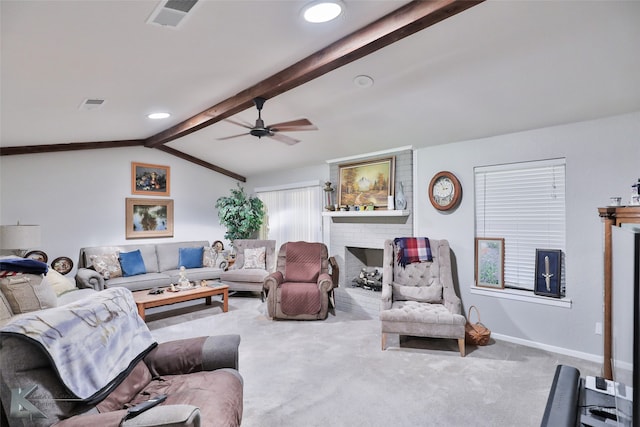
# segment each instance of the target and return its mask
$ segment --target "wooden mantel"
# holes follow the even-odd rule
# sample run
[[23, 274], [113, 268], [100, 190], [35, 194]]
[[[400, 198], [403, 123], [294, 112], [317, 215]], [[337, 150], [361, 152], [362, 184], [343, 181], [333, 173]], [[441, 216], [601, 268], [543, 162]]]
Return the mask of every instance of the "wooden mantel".
[[598, 208], [599, 215], [602, 219], [604, 223], [604, 328], [603, 332], [604, 336], [604, 357], [603, 376], [608, 379], [613, 379], [611, 362], [612, 352], [612, 232], [611, 230], [613, 226], [620, 226], [626, 223], [636, 223], [640, 224], [640, 206], [631, 206], [611, 207]]

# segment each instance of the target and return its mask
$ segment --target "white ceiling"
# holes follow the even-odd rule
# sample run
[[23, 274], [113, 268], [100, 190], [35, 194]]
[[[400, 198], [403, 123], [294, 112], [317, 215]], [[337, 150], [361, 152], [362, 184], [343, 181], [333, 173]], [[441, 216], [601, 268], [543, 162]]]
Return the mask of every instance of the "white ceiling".
[[[408, 145], [423, 147], [614, 115], [640, 110], [640, 1], [488, 1], [266, 102], [262, 115], [267, 124], [306, 117], [319, 127], [319, 131], [286, 133], [303, 141], [292, 147], [269, 138], [242, 137], [219, 142], [216, 138], [241, 133], [244, 129], [224, 121], [169, 143], [170, 147], [244, 176], [320, 163], [332, 159]], [[123, 1], [23, 1], [1, 0], [1, 147], [77, 142], [144, 139], [209, 108], [407, 3], [403, 1], [345, 0], [347, 13], [335, 22], [323, 25], [302, 23], [298, 13], [307, 1], [239, 1], [201, 0], [178, 30], [145, 23], [160, 1], [151, 0]], [[81, 112], [78, 107], [85, 98], [106, 98], [102, 109]], [[352, 79], [361, 73], [376, 79], [372, 88], [356, 88]], [[173, 113], [169, 121], [150, 121], [145, 115], [158, 109]], [[252, 108], [233, 117], [253, 124], [258, 113]]]

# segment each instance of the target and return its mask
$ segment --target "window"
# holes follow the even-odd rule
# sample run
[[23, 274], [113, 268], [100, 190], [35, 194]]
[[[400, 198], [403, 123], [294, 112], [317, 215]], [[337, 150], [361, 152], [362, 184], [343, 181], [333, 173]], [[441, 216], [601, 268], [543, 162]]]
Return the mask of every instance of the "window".
[[[505, 287], [533, 291], [534, 287], [536, 249], [559, 249], [565, 252], [565, 159], [548, 160], [504, 165], [478, 167], [474, 169], [475, 181], [475, 223], [476, 237], [505, 239], [505, 258], [504, 275]], [[563, 257], [561, 277], [561, 287], [563, 296], [565, 285], [564, 261]]]
[[266, 216], [260, 235], [264, 239], [276, 240], [277, 249], [284, 243], [291, 241], [307, 241], [318, 242], [322, 241], [322, 190], [319, 182], [307, 183], [294, 184], [285, 188], [266, 188], [256, 189], [257, 196], [262, 200], [265, 206]]

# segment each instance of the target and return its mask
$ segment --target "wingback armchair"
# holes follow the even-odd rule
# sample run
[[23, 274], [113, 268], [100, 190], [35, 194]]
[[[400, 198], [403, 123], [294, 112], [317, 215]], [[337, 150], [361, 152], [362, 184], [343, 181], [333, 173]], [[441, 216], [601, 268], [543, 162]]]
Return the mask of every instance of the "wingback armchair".
[[264, 289], [267, 294], [267, 307], [269, 316], [273, 319], [319, 320], [326, 319], [329, 307], [329, 296], [335, 286], [332, 278], [329, 274], [328, 248], [322, 243], [300, 242], [289, 242], [282, 245], [278, 254], [276, 271], [268, 276], [264, 281]]
[[457, 339], [461, 356], [465, 357], [465, 326], [466, 320], [461, 310], [461, 301], [454, 289], [451, 268], [450, 249], [448, 241], [428, 239], [433, 261], [407, 263], [404, 267], [399, 263], [398, 252], [400, 248], [391, 240], [385, 240], [383, 255], [383, 279], [381, 297], [381, 338], [382, 350], [386, 350], [386, 338], [388, 333], [413, 336]]

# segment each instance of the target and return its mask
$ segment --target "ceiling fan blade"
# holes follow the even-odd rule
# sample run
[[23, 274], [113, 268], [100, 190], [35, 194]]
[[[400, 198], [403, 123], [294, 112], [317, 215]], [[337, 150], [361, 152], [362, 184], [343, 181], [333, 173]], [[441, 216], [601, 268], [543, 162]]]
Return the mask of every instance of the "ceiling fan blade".
[[253, 125], [245, 122], [236, 121], [231, 119], [225, 119], [225, 121], [229, 122], [236, 125], [249, 129], [253, 128]]
[[306, 119], [301, 119], [284, 122], [279, 123], [268, 126], [271, 129], [279, 131], [304, 131], [317, 130], [318, 128], [305, 118]]
[[298, 143], [301, 141], [285, 135], [274, 133], [268, 136], [278, 141], [285, 143], [289, 145], [293, 145]]
[[243, 134], [239, 134], [225, 137], [217, 138], [217, 140], [226, 140], [243, 136], [248, 135], [250, 134], [248, 133], [241, 133]]

